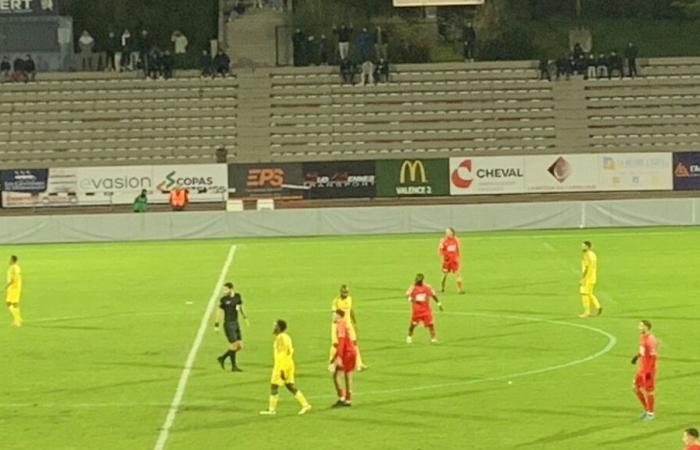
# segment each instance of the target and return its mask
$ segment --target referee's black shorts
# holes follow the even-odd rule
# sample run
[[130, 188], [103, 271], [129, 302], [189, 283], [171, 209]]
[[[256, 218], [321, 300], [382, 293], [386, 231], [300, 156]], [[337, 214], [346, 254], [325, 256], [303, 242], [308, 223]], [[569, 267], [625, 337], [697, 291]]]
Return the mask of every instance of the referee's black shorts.
[[225, 333], [229, 343], [237, 342], [242, 340], [242, 333], [238, 322], [232, 321], [234, 322], [225, 322], [224, 327]]

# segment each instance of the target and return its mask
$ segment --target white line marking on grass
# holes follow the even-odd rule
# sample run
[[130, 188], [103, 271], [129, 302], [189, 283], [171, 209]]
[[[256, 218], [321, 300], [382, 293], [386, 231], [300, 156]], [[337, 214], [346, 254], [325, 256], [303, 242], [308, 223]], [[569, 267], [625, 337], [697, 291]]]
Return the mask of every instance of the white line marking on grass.
[[155, 446], [155, 450], [163, 450], [183, 399], [185, 391], [195, 360], [204, 338], [212, 314], [215, 308], [219, 292], [228, 273], [234, 257], [236, 249], [236, 245], [232, 245], [229, 250], [226, 260], [215, 286], [201, 321], [199, 328], [192, 346], [187, 358], [174, 396], [164, 423]]

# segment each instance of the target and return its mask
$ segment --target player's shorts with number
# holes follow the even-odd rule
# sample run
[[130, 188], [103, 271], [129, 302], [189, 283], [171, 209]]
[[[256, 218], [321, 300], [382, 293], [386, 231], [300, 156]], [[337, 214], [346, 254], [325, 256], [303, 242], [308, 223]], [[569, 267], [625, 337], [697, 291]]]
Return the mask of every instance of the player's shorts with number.
[[446, 259], [445, 261], [444, 259], [442, 266], [442, 270], [445, 272], [451, 273], [455, 273], [459, 272], [460, 268], [460, 263], [458, 259]]
[[16, 289], [8, 289], [6, 293], [6, 302], [8, 303], [12, 303], [14, 304], [19, 303], [21, 295], [21, 291]]
[[282, 367], [274, 367], [271, 378], [271, 384], [281, 386], [288, 384], [294, 384], [295, 368], [292, 364], [292, 366]]
[[585, 283], [580, 286], [580, 294], [585, 295], [592, 295], [595, 287], [595, 283]]
[[655, 374], [649, 374], [637, 373], [634, 383], [636, 387], [649, 391], [653, 391], [655, 388]]
[[433, 317], [430, 311], [425, 312], [417, 311], [413, 311], [411, 322], [414, 324], [422, 323], [426, 326], [433, 325]]

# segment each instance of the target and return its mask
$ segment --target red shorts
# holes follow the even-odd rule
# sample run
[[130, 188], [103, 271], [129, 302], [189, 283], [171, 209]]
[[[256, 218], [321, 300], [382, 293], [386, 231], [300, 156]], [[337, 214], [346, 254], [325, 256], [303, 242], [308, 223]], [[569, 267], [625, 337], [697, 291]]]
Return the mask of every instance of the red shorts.
[[355, 370], [356, 366], [356, 355], [354, 352], [353, 354], [345, 355], [341, 358], [342, 360], [342, 367], [335, 366], [337, 371], [341, 371], [345, 373], [349, 373]]
[[647, 374], [646, 376], [642, 373], [637, 373], [634, 383], [637, 388], [643, 389], [647, 391], [654, 391], [655, 387], [655, 374]]
[[458, 259], [447, 259], [443, 261], [442, 268], [443, 272], [450, 273], [458, 273], [460, 269], [460, 263]]
[[429, 326], [433, 325], [433, 317], [431, 311], [413, 311], [411, 320], [412, 324], [416, 325], [422, 322], [425, 326]]

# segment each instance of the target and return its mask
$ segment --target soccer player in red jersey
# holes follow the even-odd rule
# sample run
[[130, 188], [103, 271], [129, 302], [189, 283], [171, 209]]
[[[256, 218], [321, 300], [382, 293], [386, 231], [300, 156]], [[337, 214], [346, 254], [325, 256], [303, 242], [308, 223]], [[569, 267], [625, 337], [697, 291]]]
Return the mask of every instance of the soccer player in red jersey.
[[700, 434], [696, 428], [689, 428], [684, 431], [683, 441], [685, 445], [684, 450], [700, 450]]
[[644, 412], [640, 419], [649, 420], [653, 420], [655, 416], [654, 403], [655, 405], [655, 396], [654, 392], [655, 388], [656, 368], [658, 345], [657, 339], [651, 332], [651, 323], [647, 320], [643, 320], [639, 323], [640, 337], [640, 344], [639, 353], [633, 357], [632, 364], [638, 364], [638, 368], [634, 382], [634, 390], [636, 395], [644, 407]]
[[458, 290], [460, 294], [464, 293], [463, 281], [460, 269], [460, 255], [461, 245], [459, 240], [456, 236], [454, 228], [450, 227], [445, 230], [445, 237], [440, 241], [439, 252], [443, 259], [442, 268], [443, 275], [441, 282], [441, 292], [444, 292], [448, 275], [448, 274], [452, 273], [456, 275], [456, 282]]
[[406, 340], [408, 344], [412, 344], [412, 337], [415, 329], [420, 322], [430, 331], [431, 341], [436, 344], [437, 340], [430, 303], [431, 299], [435, 301], [442, 312], [443, 307], [436, 295], [435, 291], [429, 284], [425, 283], [423, 274], [417, 274], [414, 284], [410, 286], [406, 293], [408, 299], [412, 305], [412, 316]]
[[[347, 324], [344, 319], [345, 312], [339, 309], [334, 312], [333, 319], [333, 333], [332, 338], [335, 351], [330, 361], [329, 371], [333, 372], [333, 377], [334, 383], [338, 396], [338, 400], [332, 407], [346, 407], [351, 406], [352, 400], [352, 372], [355, 370], [357, 354], [355, 345], [350, 335]], [[341, 373], [344, 378], [344, 390], [341, 386]]]

